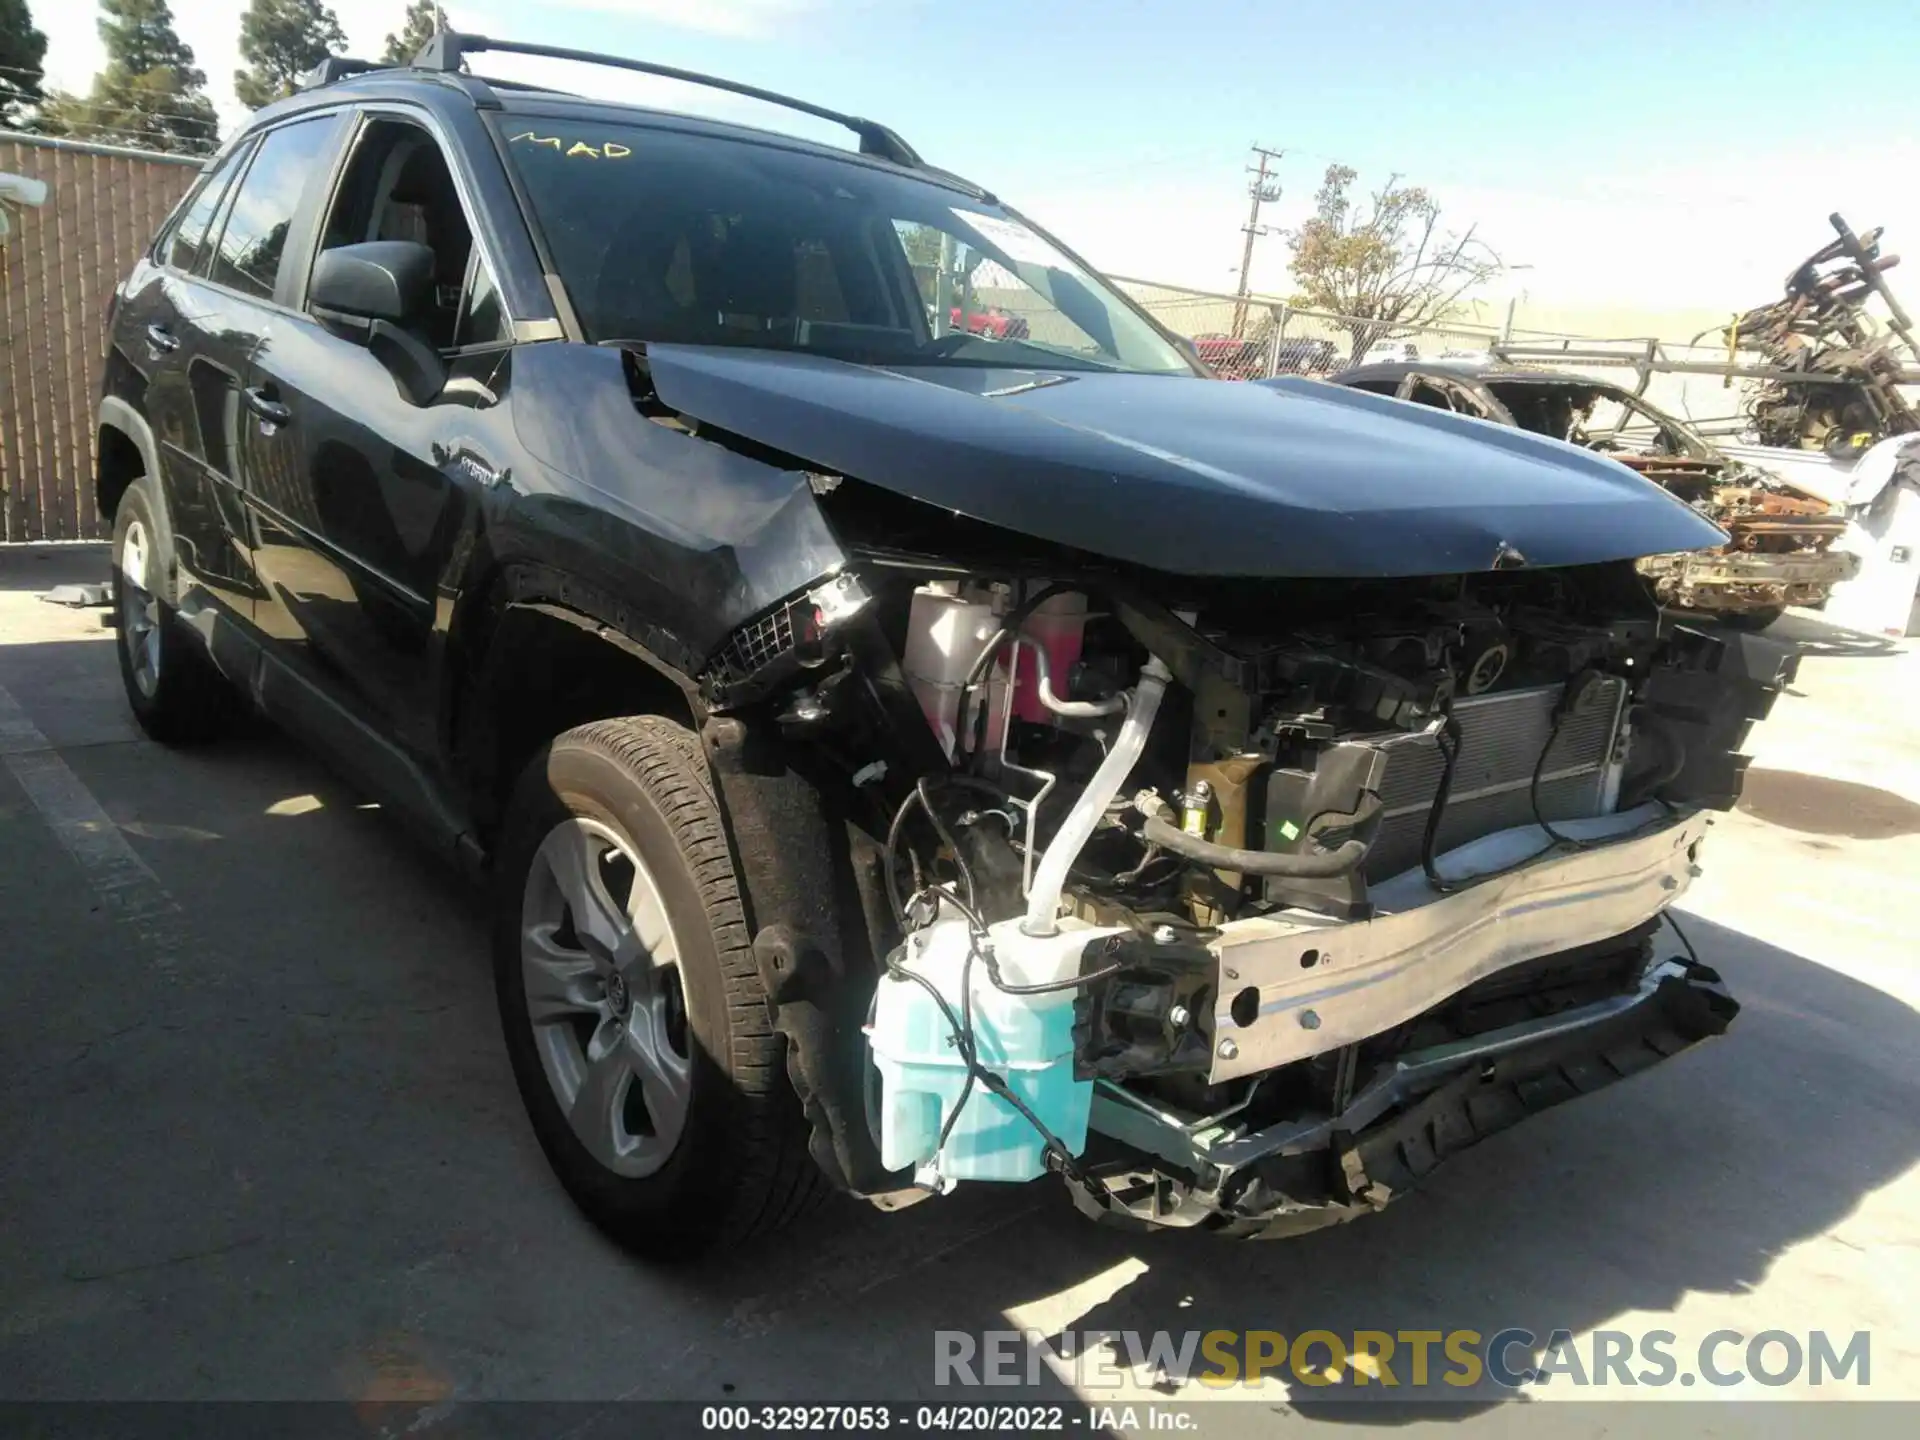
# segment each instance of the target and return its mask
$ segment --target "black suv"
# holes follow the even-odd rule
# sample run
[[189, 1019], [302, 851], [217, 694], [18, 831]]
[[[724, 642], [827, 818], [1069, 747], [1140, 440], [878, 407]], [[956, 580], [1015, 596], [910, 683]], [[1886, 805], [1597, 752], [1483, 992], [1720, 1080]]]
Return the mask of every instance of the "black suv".
[[1654, 953], [1659, 915], [1687, 885], [1705, 816], [1738, 794], [1740, 740], [1784, 676], [1778, 662], [1707, 635], [1662, 630], [1633, 558], [1721, 543], [1714, 526], [1611, 459], [1303, 379], [1271, 389], [1214, 383], [1187, 348], [1045, 232], [876, 123], [706, 79], [846, 126], [858, 150], [479, 79], [466, 58], [499, 48], [696, 78], [635, 62], [448, 33], [402, 69], [336, 61], [226, 144], [115, 296], [99, 420], [98, 505], [112, 520], [121, 667], [140, 724], [163, 742], [208, 738], [245, 702], [307, 740], [488, 887], [504, 1038], [536, 1133], [571, 1196], [601, 1225], [639, 1247], [674, 1254], [779, 1223], [835, 1188], [893, 1205], [971, 1180], [1063, 1175], [1078, 1206], [1104, 1217], [1265, 1234], [1359, 1214], [1488, 1130], [1722, 1029], [1734, 1008], [1704, 966]]

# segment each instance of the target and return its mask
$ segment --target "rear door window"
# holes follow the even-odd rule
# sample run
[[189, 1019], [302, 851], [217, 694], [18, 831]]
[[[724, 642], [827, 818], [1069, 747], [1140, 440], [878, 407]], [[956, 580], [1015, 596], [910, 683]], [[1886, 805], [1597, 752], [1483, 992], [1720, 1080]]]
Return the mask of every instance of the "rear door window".
[[246, 294], [266, 299], [272, 296], [293, 223], [304, 193], [321, 179], [320, 171], [338, 117], [328, 114], [278, 127], [262, 138], [240, 183], [212, 258], [208, 278]]
[[231, 153], [199, 183], [160, 247], [160, 261], [171, 268], [187, 273], [195, 272], [204, 256], [210, 224], [233, 177], [240, 170], [251, 147], [244, 144]]

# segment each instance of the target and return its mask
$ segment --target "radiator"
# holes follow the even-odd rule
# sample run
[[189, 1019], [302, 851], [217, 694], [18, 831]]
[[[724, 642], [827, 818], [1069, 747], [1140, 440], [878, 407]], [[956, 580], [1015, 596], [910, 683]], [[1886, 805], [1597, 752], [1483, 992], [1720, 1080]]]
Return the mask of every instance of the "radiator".
[[[1558, 685], [1459, 699], [1453, 708], [1462, 739], [1449, 799], [1436, 837], [1435, 854], [1496, 831], [1531, 823], [1535, 816], [1529, 794], [1533, 771], [1551, 731], [1553, 710], [1564, 689]], [[1610, 676], [1596, 688], [1581, 711], [1565, 718], [1547, 756], [1539, 789], [1540, 813], [1550, 822], [1598, 814], [1627, 691], [1625, 680]], [[1423, 733], [1369, 737], [1369, 743], [1388, 756], [1382, 783], [1383, 821], [1364, 870], [1369, 881], [1382, 880], [1419, 865], [1425, 825], [1445, 765], [1437, 737]]]

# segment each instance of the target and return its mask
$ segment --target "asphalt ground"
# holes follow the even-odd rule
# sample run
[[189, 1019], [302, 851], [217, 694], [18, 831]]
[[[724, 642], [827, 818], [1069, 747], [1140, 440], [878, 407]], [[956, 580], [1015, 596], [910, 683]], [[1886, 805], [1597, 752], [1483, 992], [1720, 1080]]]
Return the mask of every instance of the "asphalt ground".
[[[1773, 633], [1803, 647], [1800, 681], [1756, 734], [1746, 802], [1719, 823], [1686, 906], [1688, 934], [1746, 1007], [1728, 1036], [1489, 1140], [1377, 1217], [1284, 1243], [1232, 1244], [1187, 1234], [1128, 1235], [1082, 1221], [1056, 1186], [972, 1187], [893, 1216], [842, 1203], [773, 1242], [696, 1267], [650, 1268], [610, 1245], [575, 1212], [550, 1176], [522, 1116], [499, 1041], [476, 896], [379, 811], [267, 726], [214, 750], [168, 751], [140, 738], [124, 705], [105, 611], [42, 603], [52, 584], [104, 577], [100, 548], [0, 550], [0, 1342], [0, 1400], [349, 1400], [381, 1427], [432, 1432], [495, 1400], [946, 1401], [984, 1398], [935, 1384], [936, 1332], [1042, 1331], [1494, 1331], [1674, 1333], [1683, 1371], [1712, 1332], [1870, 1335], [1870, 1380], [1656, 1387], [1476, 1384], [1425, 1418], [1361, 1406], [1351, 1385], [1233, 1388], [1242, 1423], [1375, 1421], [1502, 1434], [1556, 1399], [1920, 1398], [1920, 945], [1920, 654], [1791, 615]], [[1223, 1393], [1139, 1375], [1073, 1380], [1045, 1367], [1029, 1398], [1213, 1402]]]

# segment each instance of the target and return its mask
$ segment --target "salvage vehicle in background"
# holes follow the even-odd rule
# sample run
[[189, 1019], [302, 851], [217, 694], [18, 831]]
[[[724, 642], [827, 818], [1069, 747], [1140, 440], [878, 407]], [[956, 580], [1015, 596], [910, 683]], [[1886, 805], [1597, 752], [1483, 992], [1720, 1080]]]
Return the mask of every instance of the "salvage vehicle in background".
[[1327, 374], [1342, 367], [1343, 357], [1330, 340], [1303, 337], [1290, 339], [1239, 338], [1221, 334], [1201, 334], [1190, 341], [1196, 355], [1218, 379], [1243, 380], [1278, 374]]
[[1764, 629], [1792, 605], [1817, 606], [1859, 567], [1857, 557], [1834, 546], [1846, 531], [1846, 517], [1825, 500], [1726, 457], [1684, 424], [1617, 385], [1566, 372], [1461, 361], [1441, 367], [1414, 362], [1359, 366], [1330, 377], [1330, 383], [1424, 404], [1561, 440], [1610, 456], [1666, 488], [1729, 532], [1726, 545], [1716, 551], [1644, 557], [1639, 566], [1664, 604], [1707, 613], [1736, 628]]
[[1267, 347], [1259, 340], [1209, 332], [1193, 337], [1190, 343], [1198, 357], [1216, 377], [1227, 380], [1243, 380], [1257, 377], [1265, 373]]
[[[1731, 353], [1741, 347], [1757, 350], [1774, 373], [1750, 395], [1745, 407], [1751, 439], [1760, 447], [1815, 451], [1837, 461], [1851, 460], [1889, 437], [1920, 433], [1920, 411], [1907, 396], [1911, 365], [1920, 361], [1920, 335], [1885, 279], [1900, 257], [1881, 253], [1881, 228], [1857, 235], [1840, 214], [1828, 217], [1837, 237], [1799, 263], [1787, 277], [1782, 298], [1743, 313], [1719, 336]], [[1886, 317], [1875, 316], [1868, 306], [1878, 298]]]
[[1342, 368], [1342, 359], [1334, 343], [1330, 340], [1311, 338], [1282, 339], [1274, 348], [1274, 369], [1277, 374], [1285, 373], [1323, 375]]
[[1361, 364], [1373, 364], [1405, 362], [1409, 363], [1417, 361], [1422, 357], [1418, 343], [1411, 339], [1379, 339], [1369, 345], [1361, 358]]
[[[1704, 516], [1609, 458], [1302, 378], [1267, 389], [1215, 383], [1144, 312], [1041, 230], [872, 121], [645, 63], [443, 32], [406, 68], [333, 61], [297, 95], [262, 109], [222, 150], [114, 297], [100, 413], [98, 503], [112, 521], [120, 665], [134, 715], [160, 741], [207, 739], [245, 701], [302, 737], [487, 886], [503, 1038], [534, 1132], [566, 1190], [593, 1221], [640, 1250], [678, 1256], [773, 1228], [835, 1189], [891, 1207], [969, 1182], [1061, 1178], [1080, 1209], [1119, 1222], [1273, 1235], [1370, 1212], [1483, 1136], [1720, 1033], [1737, 1009], [1714, 971], [1656, 938], [1692, 879], [1711, 817], [1740, 794], [1744, 738], [1793, 671], [1773, 646], [1662, 623], [1635, 561], [1723, 543]], [[466, 66], [493, 49], [677, 75], [844, 124], [858, 152], [718, 122], [488, 82]], [[1031, 325], [1023, 337], [944, 328], [940, 287], [988, 268]]]

